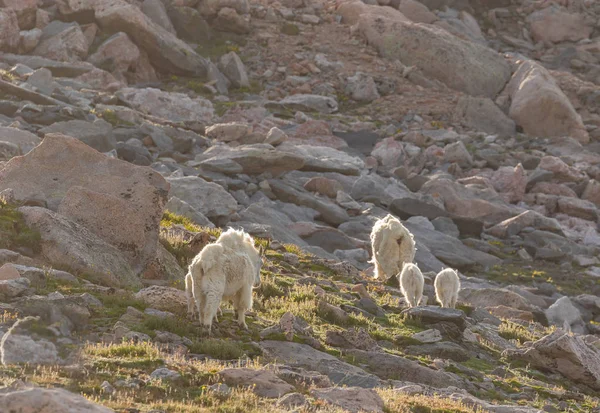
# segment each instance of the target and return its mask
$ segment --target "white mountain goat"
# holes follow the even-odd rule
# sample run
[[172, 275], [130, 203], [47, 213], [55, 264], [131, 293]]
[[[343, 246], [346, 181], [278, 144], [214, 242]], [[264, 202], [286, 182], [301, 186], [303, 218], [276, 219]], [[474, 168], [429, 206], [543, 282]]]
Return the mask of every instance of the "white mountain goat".
[[[193, 278], [189, 270], [185, 278], [185, 289], [187, 301], [187, 313], [189, 318], [193, 320], [196, 318], [196, 305], [194, 300], [193, 291]], [[217, 311], [217, 315], [223, 315], [220, 306]], [[214, 321], [218, 323], [218, 318], [216, 314]]]
[[391, 277], [396, 275], [402, 270], [404, 263], [412, 263], [414, 259], [416, 250], [413, 236], [407, 228], [403, 226], [399, 220], [390, 214], [374, 223], [370, 237], [372, 246], [372, 259], [370, 262], [375, 265], [375, 271], [374, 278], [381, 278], [385, 281]]
[[436, 298], [442, 307], [451, 308], [455, 308], [458, 299], [458, 295], [460, 288], [460, 283], [458, 275], [456, 271], [448, 268], [449, 269], [444, 269], [437, 274], [434, 284], [436, 294]]
[[186, 284], [191, 285], [192, 293], [202, 326], [210, 333], [213, 319], [215, 318], [222, 300], [232, 300], [239, 324], [242, 328], [247, 328], [245, 321], [245, 312], [252, 308], [252, 289], [260, 286], [260, 273], [264, 248], [257, 249], [251, 236], [241, 230], [230, 229], [220, 235], [215, 243], [207, 245], [193, 260], [189, 267], [190, 278], [186, 279]]
[[400, 274], [398, 274], [398, 279], [401, 290], [410, 308], [418, 306], [423, 296], [424, 280], [423, 275], [418, 266], [412, 263], [405, 263]]

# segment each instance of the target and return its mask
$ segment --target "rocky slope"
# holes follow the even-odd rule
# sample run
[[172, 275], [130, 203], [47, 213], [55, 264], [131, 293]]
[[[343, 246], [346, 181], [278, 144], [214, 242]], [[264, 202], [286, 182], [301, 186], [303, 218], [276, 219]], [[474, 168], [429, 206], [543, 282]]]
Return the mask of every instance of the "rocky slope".
[[[594, 1], [460, 0], [281, 1], [213, 0], [0, 0], [0, 294], [1, 322], [0, 411], [65, 412], [214, 412], [314, 411], [333, 412], [600, 412], [600, 238], [598, 225], [600, 201], [600, 7]], [[213, 337], [201, 337], [198, 326], [186, 319], [183, 279], [187, 262], [226, 226], [242, 227], [270, 248], [247, 331], [240, 331], [227, 304]], [[402, 219], [416, 238], [417, 262], [426, 275], [424, 306], [408, 310], [396, 284], [373, 281], [368, 237], [373, 223], [390, 212]], [[460, 270], [462, 289], [457, 310], [442, 310], [434, 304], [433, 277], [444, 266]]]

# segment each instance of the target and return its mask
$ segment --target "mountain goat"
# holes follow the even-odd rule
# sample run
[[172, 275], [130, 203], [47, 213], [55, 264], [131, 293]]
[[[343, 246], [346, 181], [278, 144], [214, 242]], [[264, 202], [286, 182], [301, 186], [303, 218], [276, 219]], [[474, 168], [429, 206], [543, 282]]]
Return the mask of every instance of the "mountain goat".
[[456, 271], [448, 268], [449, 269], [444, 269], [437, 274], [434, 284], [436, 294], [436, 298], [442, 307], [451, 308], [455, 308], [458, 299], [458, 295], [460, 288], [460, 282]]
[[401, 272], [398, 276], [398, 279], [401, 290], [410, 308], [418, 306], [423, 296], [424, 280], [423, 275], [418, 266], [412, 263], [405, 263]]
[[245, 321], [245, 312], [252, 307], [252, 289], [260, 286], [260, 273], [264, 252], [264, 248], [257, 249], [251, 236], [240, 230], [230, 229], [220, 235], [215, 243], [207, 245], [193, 260], [188, 269], [191, 277], [186, 277], [186, 284], [190, 286], [202, 326], [210, 333], [213, 319], [215, 318], [222, 300], [231, 300], [240, 326], [247, 329]]
[[385, 281], [399, 273], [402, 269], [404, 263], [412, 263], [414, 259], [416, 250], [413, 236], [407, 228], [403, 226], [400, 220], [389, 214], [386, 217], [379, 220], [374, 224], [370, 237], [372, 246], [372, 259], [370, 262], [375, 265], [374, 279], [382, 278]]
[[[193, 278], [189, 270], [185, 278], [185, 288], [187, 303], [187, 310], [188, 318], [194, 320], [196, 317], [196, 305], [194, 300], [193, 291]], [[217, 311], [217, 315], [223, 315], [220, 306]], [[216, 314], [214, 321], [218, 323], [218, 318]]]

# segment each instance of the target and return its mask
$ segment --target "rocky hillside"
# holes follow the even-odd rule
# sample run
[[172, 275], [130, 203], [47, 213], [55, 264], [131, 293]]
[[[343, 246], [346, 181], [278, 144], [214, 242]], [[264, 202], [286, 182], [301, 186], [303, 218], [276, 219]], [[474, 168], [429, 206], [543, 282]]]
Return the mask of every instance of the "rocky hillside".
[[[456, 412], [467, 413], [600, 412], [600, 3], [590, 0], [339, 0], [0, 0], [0, 338], [0, 412], [62, 413], [67, 412]], [[244, 229], [269, 250], [246, 331], [239, 328], [227, 303], [211, 338], [202, 335], [198, 324], [187, 319], [183, 279], [188, 262], [227, 225]], [[369, 234], [374, 221], [391, 213], [402, 219], [417, 243], [416, 261], [427, 276], [423, 306], [408, 310], [396, 283], [373, 280]], [[434, 301], [433, 278], [445, 266], [461, 271], [459, 309], [441, 309]]]

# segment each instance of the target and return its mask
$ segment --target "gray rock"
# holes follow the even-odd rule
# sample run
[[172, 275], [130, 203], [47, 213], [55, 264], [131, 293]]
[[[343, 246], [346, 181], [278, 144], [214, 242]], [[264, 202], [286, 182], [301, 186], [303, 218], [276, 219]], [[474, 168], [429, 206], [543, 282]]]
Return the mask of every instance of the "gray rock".
[[173, 370], [171, 370], [167, 368], [160, 368], [155, 370], [150, 374], [150, 378], [153, 379], [164, 381], [173, 381], [177, 380], [181, 377], [180, 373]]
[[345, 411], [353, 413], [366, 412], [383, 413], [384, 402], [377, 392], [372, 389], [368, 389], [357, 387], [349, 387], [343, 388], [333, 387], [325, 389], [315, 389], [310, 392], [311, 396], [318, 400], [323, 400], [330, 404], [341, 408]]
[[52, 74], [49, 70], [45, 68], [41, 68], [33, 72], [27, 79], [26, 83], [36, 88], [38, 92], [47, 95], [51, 95], [55, 89], [55, 85], [53, 79]]
[[399, 356], [380, 352], [371, 352], [359, 350], [347, 350], [347, 354], [355, 358], [357, 362], [366, 364], [369, 370], [379, 377], [383, 379], [401, 380], [424, 384], [438, 388], [442, 388], [450, 386], [461, 387], [463, 386], [460, 380], [451, 374], [435, 370], [422, 366], [418, 363]]
[[0, 280], [0, 298], [4, 301], [12, 300], [13, 299], [24, 294], [29, 289], [30, 285], [30, 281], [24, 277], [19, 278], [6, 280]]
[[375, 81], [371, 76], [361, 72], [357, 72], [356, 74], [348, 78], [346, 83], [345, 90], [346, 94], [350, 96], [354, 100], [360, 102], [371, 102], [380, 98]]
[[550, 325], [553, 325], [575, 333], [582, 334], [586, 332], [585, 324], [582, 318], [580, 311], [573, 304], [569, 297], [566, 296], [559, 299], [545, 311], [546, 316]]
[[365, 166], [364, 162], [360, 158], [346, 154], [348, 153], [333, 148], [321, 146], [301, 145], [294, 145], [283, 143], [279, 148], [302, 157], [305, 160], [301, 170], [305, 171], [320, 172], [325, 173], [329, 172], [338, 173], [346, 175], [358, 175], [364, 170]]
[[460, 97], [455, 112], [455, 116], [463, 122], [467, 126], [475, 130], [485, 132], [491, 134], [496, 134], [504, 136], [513, 136], [516, 131], [516, 127], [515, 122], [511, 119], [489, 98], [480, 98], [468, 96]]
[[258, 175], [266, 172], [276, 176], [285, 172], [302, 169], [306, 161], [302, 155], [296, 154], [283, 150], [276, 150], [270, 145], [244, 145], [236, 148], [220, 150], [208, 150], [202, 156], [202, 160], [199, 166], [204, 166], [204, 163], [224, 162], [226, 160], [234, 162], [241, 166], [243, 173], [251, 175]]
[[141, 9], [144, 13], [147, 16], [155, 23], [172, 34], [177, 34], [170, 20], [166, 10], [165, 6], [161, 0], [144, 0], [141, 6]]
[[167, 11], [169, 17], [176, 31], [179, 38], [189, 42], [201, 44], [210, 40], [211, 38], [211, 31], [210, 27], [199, 11], [191, 7], [182, 7], [171, 5]]
[[296, 409], [301, 408], [308, 405], [308, 402], [303, 394], [299, 393], [290, 393], [278, 399], [277, 405], [284, 408], [289, 409]]
[[328, 376], [334, 384], [367, 388], [373, 388], [379, 385], [380, 381], [378, 377], [368, 373], [359, 368], [344, 362], [331, 355], [316, 350], [309, 346], [303, 344], [274, 341], [262, 341], [260, 345], [268, 359], [286, 360], [287, 364], [317, 371]]
[[76, 138], [97, 150], [101, 152], [107, 152], [116, 148], [117, 143], [112, 133], [112, 126], [107, 122], [103, 120], [97, 120], [93, 123], [80, 120], [73, 120], [69, 121], [53, 123], [55, 124], [43, 128], [39, 131], [44, 134], [54, 133], [58, 133]]
[[464, 329], [466, 325], [466, 314], [461, 310], [447, 308], [443, 308], [435, 306], [422, 306], [420, 307], [416, 307], [410, 308], [404, 311], [407, 316], [416, 318], [427, 324], [434, 324], [440, 322], [450, 322]]
[[10, 387], [3, 388], [0, 392], [0, 411], [13, 412], [42, 411], [49, 413], [73, 412], [100, 413], [114, 413], [114, 410], [96, 404], [77, 394], [71, 393], [63, 389], [57, 388], [48, 389], [44, 388], [37, 388], [22, 384], [14, 384]]
[[30, 151], [41, 142], [41, 139], [36, 135], [30, 132], [23, 130], [11, 127], [6, 127], [0, 126], [0, 141], [7, 142], [17, 145], [20, 150], [20, 154], [22, 155], [26, 154]]
[[166, 204], [165, 209], [179, 215], [186, 217], [196, 224], [202, 226], [210, 228], [214, 228], [214, 224], [203, 214], [188, 203], [174, 196], [172, 196]]
[[439, 343], [427, 344], [423, 344], [416, 346], [408, 346], [405, 350], [406, 354], [418, 356], [428, 356], [435, 359], [436, 358], [449, 359], [454, 361], [461, 362], [469, 360], [471, 356], [468, 351], [456, 343], [448, 342], [437, 342]]
[[[31, 323], [35, 322], [37, 318], [31, 317], [18, 320], [4, 335], [0, 343], [0, 353], [3, 366], [24, 363], [28, 363], [32, 365], [49, 365], [58, 363], [60, 360], [56, 346], [51, 342], [45, 339], [35, 339], [30, 336], [27, 331]], [[2, 404], [0, 398], [0, 405]]]
[[186, 177], [166, 178], [171, 185], [171, 195], [176, 197], [188, 203], [211, 220], [221, 220], [227, 218], [233, 213], [237, 211], [238, 203], [225, 189], [214, 183], [206, 181], [199, 177], [188, 176]]
[[249, 87], [250, 83], [248, 77], [245, 66], [237, 54], [233, 51], [221, 56], [219, 63], [219, 68], [221, 71], [228, 79], [234, 88]]
[[507, 350], [503, 354], [512, 359], [523, 360], [535, 367], [560, 373], [572, 381], [586, 385], [595, 390], [600, 390], [600, 350], [587, 343], [584, 336], [569, 334], [560, 329], [533, 343], [526, 347], [512, 350]]
[[235, 386], [250, 387], [254, 393], [262, 397], [271, 398], [278, 398], [290, 392], [294, 391], [294, 387], [279, 378], [274, 372], [267, 370], [256, 370], [244, 368], [233, 368], [222, 370], [219, 375], [225, 383], [231, 386]]
[[455, 223], [451, 219], [446, 217], [440, 216], [431, 221], [436, 230], [454, 238], [459, 238], [460, 232], [458, 228]]
[[444, 149], [444, 162], [455, 163], [462, 167], [469, 167], [472, 165], [473, 161], [471, 154], [468, 151], [462, 141], [460, 141], [447, 145]]
[[288, 96], [278, 102], [271, 102], [264, 106], [268, 107], [271, 106], [284, 108], [289, 110], [311, 112], [317, 112], [327, 114], [337, 112], [338, 108], [338, 104], [336, 100], [330, 97], [317, 95], [299, 94]]

